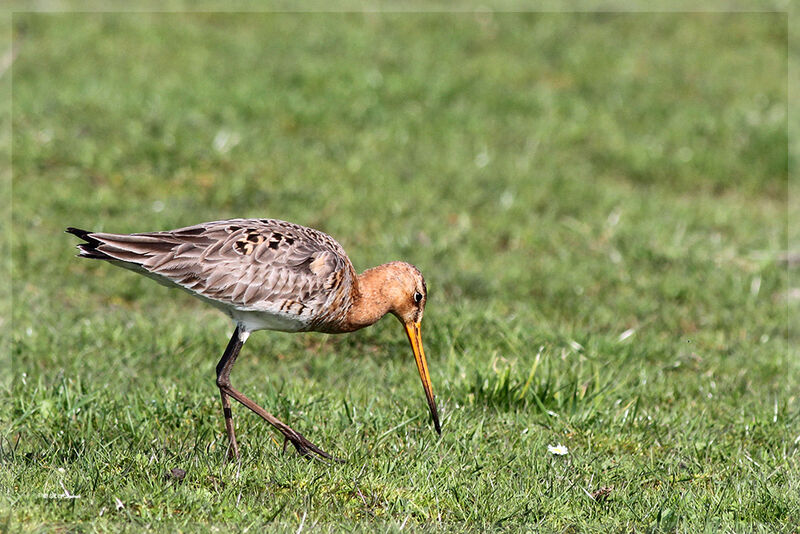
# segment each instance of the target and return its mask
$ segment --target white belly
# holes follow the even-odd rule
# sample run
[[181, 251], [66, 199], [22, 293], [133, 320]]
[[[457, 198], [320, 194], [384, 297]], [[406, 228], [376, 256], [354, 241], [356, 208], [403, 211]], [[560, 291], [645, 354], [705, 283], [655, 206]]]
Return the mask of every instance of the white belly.
[[266, 330], [289, 332], [298, 332], [306, 329], [310, 323], [310, 321], [286, 314], [263, 311], [251, 311], [232, 309], [226, 311], [232, 318], [236, 322], [242, 325], [247, 331]]

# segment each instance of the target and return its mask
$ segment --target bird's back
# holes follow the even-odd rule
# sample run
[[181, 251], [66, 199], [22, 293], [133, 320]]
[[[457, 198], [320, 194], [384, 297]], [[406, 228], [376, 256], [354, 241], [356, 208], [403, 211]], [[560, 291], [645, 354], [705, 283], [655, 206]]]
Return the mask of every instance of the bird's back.
[[86, 240], [78, 246], [82, 257], [106, 260], [149, 276], [166, 285], [180, 287], [224, 311], [251, 331], [261, 329], [292, 331], [314, 330], [333, 331], [344, 319], [352, 303], [356, 274], [342, 247], [330, 236], [317, 230], [292, 223], [273, 219], [233, 219], [205, 223], [169, 231], [132, 234], [115, 234], [80, 230], [73, 228], [66, 230]]

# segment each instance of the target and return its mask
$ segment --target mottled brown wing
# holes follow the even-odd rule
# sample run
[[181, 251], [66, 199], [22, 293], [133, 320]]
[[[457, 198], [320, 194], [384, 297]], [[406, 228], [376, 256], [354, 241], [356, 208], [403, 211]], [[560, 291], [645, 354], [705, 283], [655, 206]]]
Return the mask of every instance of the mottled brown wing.
[[[137, 234], [86, 233], [83, 237], [90, 243], [81, 245], [83, 254], [92, 257], [105, 255], [127, 267], [186, 289], [213, 302], [241, 309], [293, 316], [316, 323], [327, 318], [319, 316], [328, 312], [332, 298], [342, 300], [354, 276], [353, 268], [343, 249], [333, 238], [319, 231], [288, 222], [268, 219], [235, 219], [207, 223], [169, 231]], [[347, 302], [337, 302], [337, 308], [346, 308]]]

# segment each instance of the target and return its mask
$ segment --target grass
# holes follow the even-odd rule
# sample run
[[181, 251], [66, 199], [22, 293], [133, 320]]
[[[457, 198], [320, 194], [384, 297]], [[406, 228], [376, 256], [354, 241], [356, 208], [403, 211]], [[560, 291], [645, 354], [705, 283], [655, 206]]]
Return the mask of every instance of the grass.
[[[787, 185], [787, 19], [785, 14], [367, 14], [15, 14], [12, 33], [19, 52], [13, 65], [12, 378], [4, 387], [0, 427], [0, 525], [11, 531], [196, 531], [217, 528], [334, 531], [458, 530], [793, 532], [800, 522], [798, 359], [790, 347], [786, 310], [798, 311], [789, 280]], [[146, 231], [236, 216], [282, 218], [323, 229], [343, 243], [358, 270], [396, 258], [411, 261], [426, 274], [430, 295], [422, 332], [443, 420], [441, 439], [432, 431], [411, 353], [393, 318], [353, 335], [257, 333], [250, 338], [232, 375], [234, 385], [347, 463], [330, 467], [283, 452], [274, 431], [239, 405], [233, 408], [243, 455], [239, 465], [224, 462], [225, 436], [213, 370], [233, 328], [222, 315], [188, 296], [112, 266], [73, 258], [75, 240], [62, 232], [67, 225], [122, 232]], [[560, 443], [570, 448], [567, 456], [552, 456], [546, 447]], [[187, 471], [182, 481], [168, 475], [175, 467]]]

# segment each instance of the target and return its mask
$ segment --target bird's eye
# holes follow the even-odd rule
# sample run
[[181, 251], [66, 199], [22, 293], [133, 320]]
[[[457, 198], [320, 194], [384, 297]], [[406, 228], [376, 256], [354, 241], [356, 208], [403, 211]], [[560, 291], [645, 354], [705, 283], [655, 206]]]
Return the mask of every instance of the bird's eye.
[[417, 292], [415, 292], [413, 296], [414, 302], [418, 304], [420, 303], [423, 297], [421, 293]]

